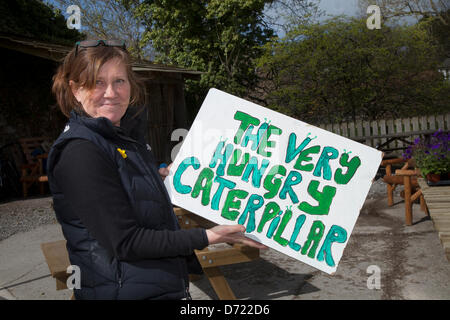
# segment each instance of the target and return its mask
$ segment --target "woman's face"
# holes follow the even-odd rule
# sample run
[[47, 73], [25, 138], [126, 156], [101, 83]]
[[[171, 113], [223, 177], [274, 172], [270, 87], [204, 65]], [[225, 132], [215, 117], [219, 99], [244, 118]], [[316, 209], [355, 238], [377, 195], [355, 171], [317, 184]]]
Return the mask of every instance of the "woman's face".
[[81, 103], [85, 112], [94, 118], [103, 117], [108, 118], [114, 125], [119, 126], [120, 122], [128, 107], [130, 100], [130, 85], [126, 68], [124, 64], [117, 58], [113, 58], [102, 65], [99, 70], [95, 87], [91, 92], [81, 87], [76, 87], [73, 81], [70, 81], [72, 91], [77, 100]]

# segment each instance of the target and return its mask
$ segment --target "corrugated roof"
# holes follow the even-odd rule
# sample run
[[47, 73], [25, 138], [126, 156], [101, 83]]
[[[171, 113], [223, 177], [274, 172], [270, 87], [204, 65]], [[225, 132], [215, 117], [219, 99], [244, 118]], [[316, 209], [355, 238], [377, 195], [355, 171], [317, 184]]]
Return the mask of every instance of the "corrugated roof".
[[[59, 62], [68, 54], [72, 47], [65, 46], [31, 39], [26, 39], [11, 35], [0, 35], [0, 47], [21, 52], [54, 61]], [[133, 70], [137, 72], [165, 72], [180, 73], [192, 76], [200, 76], [203, 72], [165, 65], [148, 62], [135, 62], [133, 65]]]

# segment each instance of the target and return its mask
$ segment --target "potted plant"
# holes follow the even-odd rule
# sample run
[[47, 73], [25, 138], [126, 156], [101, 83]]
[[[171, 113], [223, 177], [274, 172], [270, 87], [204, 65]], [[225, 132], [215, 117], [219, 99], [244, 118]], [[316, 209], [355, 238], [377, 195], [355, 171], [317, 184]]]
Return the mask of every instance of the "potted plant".
[[425, 138], [419, 138], [415, 139], [413, 144], [408, 147], [403, 155], [404, 159], [409, 159], [413, 158], [417, 166], [420, 170], [422, 174], [427, 181], [434, 182], [441, 180], [449, 180], [448, 174], [450, 173], [450, 134], [439, 129], [429, 137]]

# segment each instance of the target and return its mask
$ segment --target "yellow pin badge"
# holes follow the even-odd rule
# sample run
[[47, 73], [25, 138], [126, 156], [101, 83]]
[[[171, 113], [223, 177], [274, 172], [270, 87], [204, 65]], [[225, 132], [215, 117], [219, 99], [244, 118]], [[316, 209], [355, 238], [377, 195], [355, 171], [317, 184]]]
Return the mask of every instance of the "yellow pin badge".
[[118, 148], [117, 149], [117, 150], [121, 155], [124, 159], [127, 158], [127, 154], [126, 154], [125, 150]]

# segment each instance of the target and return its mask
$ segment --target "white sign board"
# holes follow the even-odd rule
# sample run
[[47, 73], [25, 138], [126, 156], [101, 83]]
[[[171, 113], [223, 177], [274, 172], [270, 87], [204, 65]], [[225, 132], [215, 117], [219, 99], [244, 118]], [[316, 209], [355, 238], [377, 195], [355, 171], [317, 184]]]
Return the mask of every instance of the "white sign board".
[[327, 273], [331, 274], [335, 272], [382, 158], [380, 151], [215, 89], [211, 88], [171, 167], [170, 174], [164, 181], [174, 205], [181, 207], [218, 224], [243, 224], [246, 228], [246, 236]]

